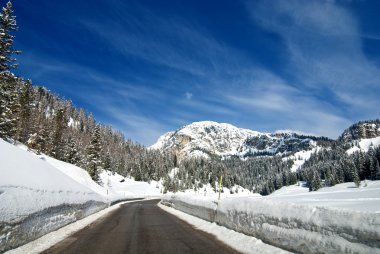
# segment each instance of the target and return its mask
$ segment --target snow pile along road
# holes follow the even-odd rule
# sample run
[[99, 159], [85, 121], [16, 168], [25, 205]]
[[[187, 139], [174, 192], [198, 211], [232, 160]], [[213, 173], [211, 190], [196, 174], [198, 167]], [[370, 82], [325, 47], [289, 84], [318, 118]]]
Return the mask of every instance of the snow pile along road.
[[40, 159], [33, 154], [10, 144], [0, 139], [0, 158], [1, 163], [0, 172], [0, 252], [14, 248], [27, 242], [35, 239], [47, 233], [102, 209], [106, 207], [105, 198], [87, 187], [75, 181], [48, 163], [44, 160]]
[[380, 253], [380, 214], [376, 212], [363, 212], [350, 210], [299, 204], [263, 197], [250, 197], [222, 198], [218, 205], [214, 197], [191, 196], [183, 194], [164, 195], [162, 203], [187, 213], [218, 224], [242, 233], [253, 236], [262, 240], [266, 243], [291, 251], [295, 251], [299, 253]]

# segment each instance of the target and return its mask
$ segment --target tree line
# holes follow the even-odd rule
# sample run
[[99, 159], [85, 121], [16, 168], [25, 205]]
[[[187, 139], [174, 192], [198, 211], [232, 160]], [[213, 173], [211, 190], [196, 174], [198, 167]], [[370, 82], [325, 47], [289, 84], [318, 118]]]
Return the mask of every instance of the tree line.
[[[328, 149], [324, 149], [312, 155], [309, 160], [305, 162], [301, 169], [297, 171], [299, 179], [305, 181], [310, 191], [314, 191], [324, 186], [333, 186], [340, 183], [349, 182], [355, 182], [356, 187], [360, 187], [362, 180], [380, 180], [380, 147], [369, 146], [368, 152], [358, 151], [348, 155], [346, 151], [347, 143], [341, 143], [340, 145]], [[355, 141], [352, 145], [356, 143]]]

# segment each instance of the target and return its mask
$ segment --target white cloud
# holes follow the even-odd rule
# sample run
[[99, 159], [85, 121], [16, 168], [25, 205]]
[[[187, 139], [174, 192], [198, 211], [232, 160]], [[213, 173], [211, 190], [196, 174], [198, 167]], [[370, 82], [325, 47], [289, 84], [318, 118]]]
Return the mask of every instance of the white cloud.
[[[340, 116], [340, 110], [327, 103], [321, 101], [311, 93], [308, 93], [287, 83], [279, 77], [267, 71], [257, 69], [252, 71], [251, 79], [244, 81], [247, 85], [238, 92], [225, 94], [225, 99], [236, 107], [241, 109], [241, 114], [252, 114], [259, 118], [272, 124], [271, 128], [276, 128], [297, 129], [305, 133], [313, 133], [323, 136], [328, 136], [334, 138], [338, 137], [343, 130], [350, 125], [350, 121], [344, 117]], [[266, 130], [273, 131], [276, 129]]]
[[362, 38], [366, 35], [361, 35], [360, 26], [351, 12], [332, 1], [317, 1], [313, 0], [307, 1], [291, 0], [289, 1], [260, 1], [250, 6], [250, 12], [258, 24], [265, 28], [281, 35], [287, 46], [290, 61], [287, 68], [297, 79], [297, 83], [317, 93], [327, 89], [333, 92], [338, 99], [349, 106], [346, 112], [351, 112], [356, 107], [360, 107], [364, 111], [372, 110], [372, 116], [380, 104], [377, 94], [380, 94], [380, 70], [366, 56], [362, 49]]

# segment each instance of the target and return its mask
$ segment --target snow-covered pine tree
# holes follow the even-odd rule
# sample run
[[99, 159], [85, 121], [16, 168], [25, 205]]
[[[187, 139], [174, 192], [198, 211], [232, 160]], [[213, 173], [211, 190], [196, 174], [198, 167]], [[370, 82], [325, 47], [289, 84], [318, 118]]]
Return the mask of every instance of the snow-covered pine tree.
[[104, 157], [103, 167], [105, 170], [109, 170], [110, 172], [111, 168], [111, 156], [109, 152], [108, 151]]
[[17, 90], [19, 79], [12, 74], [8, 72], [0, 72], [0, 138], [8, 138], [6, 137], [14, 138], [17, 131], [18, 113], [20, 108], [19, 99], [18, 100], [19, 95]]
[[101, 166], [100, 151], [101, 153], [100, 133], [100, 129], [98, 125], [96, 125], [92, 133], [91, 137], [91, 141], [87, 148], [87, 156], [88, 154], [87, 163], [87, 169], [91, 177], [94, 181], [99, 182], [99, 171]]
[[311, 170], [313, 171], [310, 171], [309, 179], [308, 183], [309, 187], [309, 191], [315, 191], [321, 188], [321, 180], [319, 174], [320, 173], [316, 170]]
[[350, 171], [350, 176], [351, 180], [355, 183], [355, 186], [359, 188], [361, 183], [360, 180], [358, 172], [355, 166], [354, 165], [350, 165], [349, 169]]
[[0, 70], [1, 72], [10, 70], [17, 67], [16, 60], [13, 56], [15, 54], [19, 54], [20, 51], [13, 49], [13, 39], [16, 37], [12, 33], [13, 31], [17, 31], [18, 29], [16, 21], [16, 17], [12, 15], [13, 13], [12, 4], [9, 0], [5, 7], [2, 8], [2, 12], [0, 14]]
[[64, 158], [65, 161], [72, 164], [77, 165], [77, 164], [80, 160], [80, 157], [77, 144], [73, 138], [69, 137], [69, 139], [66, 145], [65, 153]]
[[54, 116], [53, 121], [53, 131], [51, 134], [49, 148], [50, 155], [57, 159], [63, 160], [64, 158], [64, 153], [63, 155], [64, 147], [63, 136], [65, 128], [67, 128], [67, 120], [65, 116], [65, 109], [61, 108], [59, 108]]
[[380, 166], [378, 160], [377, 161], [376, 157], [372, 157], [374, 158], [371, 161], [371, 179], [374, 180], [380, 180]]
[[19, 120], [17, 130], [17, 135], [16, 137], [20, 142], [25, 143], [27, 142], [30, 131], [31, 123], [30, 125], [31, 117], [32, 102], [33, 94], [33, 89], [30, 82], [26, 81], [23, 85], [20, 92], [19, 99], [20, 109], [19, 116]]

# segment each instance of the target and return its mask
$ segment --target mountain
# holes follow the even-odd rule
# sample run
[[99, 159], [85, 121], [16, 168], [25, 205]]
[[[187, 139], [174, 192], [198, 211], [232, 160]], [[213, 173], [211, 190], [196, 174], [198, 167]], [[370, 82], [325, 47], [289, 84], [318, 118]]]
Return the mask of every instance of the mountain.
[[195, 122], [172, 132], [169, 132], [160, 137], [156, 143], [149, 148], [154, 149], [159, 149], [163, 151], [173, 151], [180, 159], [188, 156], [192, 157], [197, 156], [209, 157], [214, 155], [223, 157], [230, 156], [237, 156], [241, 158], [251, 157], [259, 155], [284, 155], [293, 154], [296, 152], [304, 150], [310, 150], [315, 147], [318, 140], [327, 138], [322, 138], [311, 136], [305, 136], [290, 132], [278, 133], [264, 133], [236, 127], [230, 124], [206, 121]]
[[350, 142], [355, 140], [366, 139], [376, 138], [376, 137], [380, 136], [380, 119], [375, 119], [377, 120], [373, 120], [361, 121], [359, 122], [354, 124], [344, 131], [340, 137], [339, 136], [339, 141], [344, 142]]

